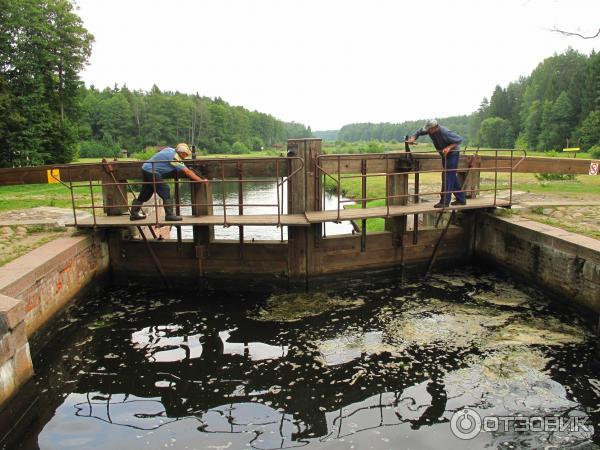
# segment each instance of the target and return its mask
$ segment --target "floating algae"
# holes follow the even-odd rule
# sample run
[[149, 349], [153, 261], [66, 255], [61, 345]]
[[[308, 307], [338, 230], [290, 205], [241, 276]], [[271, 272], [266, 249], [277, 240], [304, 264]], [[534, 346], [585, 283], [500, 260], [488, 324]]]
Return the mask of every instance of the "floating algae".
[[489, 290], [472, 293], [470, 295], [473, 300], [484, 303], [492, 304], [500, 306], [510, 306], [514, 307], [521, 306], [528, 306], [531, 301], [531, 297], [522, 291], [513, 287], [506, 283], [500, 282], [498, 283], [494, 283], [493, 290]]
[[430, 300], [425, 304], [407, 303], [401, 316], [393, 316], [384, 322], [385, 334], [389, 340], [403, 347], [414, 345], [421, 345], [440, 344], [447, 348], [456, 348], [467, 347], [480, 342], [492, 333], [493, 328], [506, 324], [514, 315], [513, 313], [485, 307], [454, 303], [437, 300]]
[[522, 318], [499, 329], [488, 342], [488, 347], [495, 347], [513, 345], [545, 345], [552, 346], [570, 344], [579, 344], [583, 342], [587, 336], [586, 332], [583, 328], [572, 325], [565, 324], [554, 318]]
[[315, 293], [303, 294], [293, 293], [289, 294], [272, 295], [268, 298], [266, 307], [261, 309], [251, 318], [259, 321], [278, 322], [296, 322], [308, 317], [318, 316], [327, 312], [334, 311], [354, 309], [364, 305], [363, 299], [344, 299], [337, 297], [329, 296], [323, 293]]
[[525, 347], [510, 349], [503, 349], [484, 356], [472, 357], [468, 367], [445, 374], [444, 381], [449, 397], [453, 397], [454, 406], [478, 404], [483, 398], [487, 404], [496, 405], [497, 413], [516, 413], [528, 415], [541, 412], [569, 410], [578, 406], [576, 402], [569, 400], [567, 392], [563, 386], [551, 378], [545, 369], [550, 361], [541, 351]]
[[[463, 287], [467, 285], [477, 285], [482, 281], [470, 273], [462, 273], [460, 274], [455, 274], [447, 275], [437, 274], [432, 276], [433, 284], [430, 280], [429, 285], [431, 286], [440, 288], [444, 289], [448, 286], [459, 287]], [[417, 286], [421, 286], [418, 283]]]
[[315, 341], [314, 343], [320, 353], [322, 362], [329, 366], [343, 364], [365, 355], [373, 355], [387, 352], [395, 355], [399, 354], [397, 347], [384, 342], [383, 332], [368, 332], [361, 334], [350, 334], [323, 341]]

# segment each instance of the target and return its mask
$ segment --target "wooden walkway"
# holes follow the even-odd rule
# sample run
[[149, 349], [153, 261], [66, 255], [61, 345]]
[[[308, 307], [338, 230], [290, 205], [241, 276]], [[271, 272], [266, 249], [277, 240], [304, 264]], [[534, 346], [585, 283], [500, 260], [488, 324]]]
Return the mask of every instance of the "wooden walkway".
[[[334, 222], [338, 220], [338, 210], [329, 210], [328, 211], [308, 212], [304, 214], [283, 214], [278, 217], [276, 214], [268, 215], [227, 215], [226, 221], [222, 215], [200, 216], [183, 216], [183, 220], [178, 222], [165, 221], [164, 216], [160, 215], [158, 220], [158, 225], [204, 226], [275, 226], [279, 225], [290, 226], [308, 226], [315, 223]], [[433, 207], [433, 202], [421, 203], [389, 207], [389, 215], [386, 206], [366, 208], [347, 208], [339, 212], [339, 220], [355, 220], [373, 218], [393, 217], [398, 216], [437, 212], [442, 210]], [[137, 221], [130, 221], [128, 215], [114, 216], [97, 216], [95, 224], [93, 218], [88, 218], [69, 223], [68, 226], [105, 228], [106, 227], [147, 226], [157, 224], [153, 214], [149, 214], [146, 219]], [[491, 198], [470, 199], [466, 206], [450, 206], [443, 211], [477, 209], [493, 208], [494, 204]], [[498, 199], [495, 205], [499, 207], [511, 206], [508, 200]]]
[[[279, 224], [277, 215], [229, 215], [228, 213], [226, 223], [222, 215], [200, 216], [183, 216], [183, 221], [165, 221], [163, 216], [156, 221], [154, 215], [150, 216], [143, 220], [130, 221], [128, 215], [116, 216], [96, 216], [96, 225], [92, 217], [84, 220], [78, 220], [77, 225], [72, 222], [67, 224], [67, 226], [87, 227], [100, 227], [98, 228], [111, 227], [144, 226], [158, 225], [207, 226], [227, 225], [230, 226], [275, 226]], [[307, 220], [304, 214], [282, 214], [280, 217], [280, 224], [287, 226], [307, 226], [310, 224]]]
[[[388, 208], [384, 206], [367, 208], [349, 208], [339, 211], [340, 220], [355, 220], [367, 218], [377, 218], [419, 214], [423, 213], [440, 212], [442, 209], [433, 208], [434, 202], [426, 202], [415, 204], [390, 206], [388, 215]], [[494, 208], [494, 203], [492, 198], [480, 198], [476, 199], [468, 200], [467, 205], [463, 206], [453, 206], [443, 209], [443, 211], [492, 208]], [[311, 223], [318, 223], [338, 220], [338, 210], [332, 210], [330, 211], [308, 212], [305, 213], [307, 220]], [[495, 206], [504, 207], [510, 205], [509, 201], [498, 199]]]

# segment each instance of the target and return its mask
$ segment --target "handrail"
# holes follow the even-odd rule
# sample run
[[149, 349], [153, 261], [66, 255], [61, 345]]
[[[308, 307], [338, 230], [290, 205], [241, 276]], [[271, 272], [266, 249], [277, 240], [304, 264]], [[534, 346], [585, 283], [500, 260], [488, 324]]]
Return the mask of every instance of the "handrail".
[[[336, 222], [341, 220], [342, 203], [361, 202], [361, 208], [366, 208], [365, 202], [376, 200], [385, 200], [387, 212], [385, 216], [390, 217], [389, 209], [391, 200], [400, 198], [413, 199], [415, 203], [419, 202], [423, 196], [438, 195], [455, 192], [474, 193], [493, 191], [494, 195], [493, 205], [497, 206], [497, 190], [509, 190], [509, 203], [512, 202], [512, 191], [513, 171], [527, 156], [526, 151], [510, 149], [477, 149], [473, 154], [471, 150], [462, 150], [464, 157], [474, 158], [481, 157], [481, 153], [493, 152], [494, 168], [484, 167], [471, 167], [452, 169], [434, 169], [428, 170], [414, 169], [414, 161], [418, 159], [418, 155], [425, 155], [439, 158], [439, 154], [436, 150], [416, 152], [373, 153], [359, 154], [325, 154], [316, 156], [313, 162], [317, 172], [316, 177], [323, 173], [324, 178], [330, 178], [335, 183], [338, 196]], [[494, 172], [494, 186], [490, 189], [467, 189], [463, 188], [457, 191], [439, 190], [441, 191], [423, 193], [419, 192], [400, 194], [396, 195], [390, 194], [388, 181], [390, 176], [403, 175], [418, 175], [428, 173], [444, 173], [452, 171], [463, 173], [467, 176], [472, 172]], [[357, 178], [364, 179], [377, 176], [386, 176], [386, 191], [384, 197], [364, 197], [345, 200], [340, 199], [342, 180]], [[385, 160], [385, 172], [380, 172], [341, 175], [341, 160], [351, 161]], [[507, 170], [509, 174], [508, 188], [498, 189], [498, 170]], [[399, 161], [406, 161], [412, 168], [401, 171], [395, 169], [390, 173], [389, 166], [390, 160]], [[323, 162], [328, 160], [332, 161], [337, 169], [332, 172], [326, 170]], [[514, 156], [515, 150], [524, 153], [515, 163]], [[509, 152], [508, 159], [504, 159], [499, 153]], [[499, 165], [499, 161], [505, 162], [510, 161], [509, 165]], [[321, 192], [315, 192], [315, 196], [321, 196]], [[325, 182], [321, 188], [325, 190]]]
[[[222, 204], [213, 202], [199, 203], [193, 200], [189, 203], [183, 203], [176, 197], [173, 206], [179, 208], [183, 206], [195, 207], [202, 206], [209, 207], [222, 206], [223, 225], [226, 227], [231, 226], [227, 219], [228, 214], [227, 207], [238, 207], [238, 212], [243, 215], [243, 207], [271, 207], [277, 209], [277, 228], [282, 226], [281, 218], [283, 209], [283, 196], [279, 192], [279, 188], [283, 189], [284, 184], [304, 169], [304, 162], [302, 158], [295, 156], [281, 157], [265, 158], [259, 157], [243, 158], [244, 164], [263, 164], [275, 161], [276, 168], [274, 176], [262, 177], [255, 179], [244, 179], [239, 175], [237, 179], [225, 177], [225, 169], [228, 164], [235, 165], [242, 171], [238, 158], [220, 158], [185, 161], [191, 167], [207, 162], [218, 163], [220, 170], [220, 177], [206, 180], [209, 184], [221, 183], [222, 199]], [[277, 194], [277, 203], [245, 204], [241, 198], [237, 203], [227, 203], [224, 182], [238, 183], [239, 187], [247, 183], [263, 183], [272, 178], [276, 184]], [[77, 210], [91, 210], [94, 226], [97, 226], [96, 210], [104, 208], [109, 205], [96, 205], [94, 197], [94, 188], [98, 186], [98, 180], [93, 180], [90, 169], [87, 181], [71, 181], [65, 182], [50, 174], [55, 180], [70, 190], [74, 221], [74, 225], [77, 226]], [[156, 181], [154, 170], [153, 173], [153, 181], [117, 181], [112, 173], [112, 181], [103, 181], [102, 186], [115, 186], [121, 191], [122, 185], [131, 189], [131, 185], [154, 185]], [[77, 206], [75, 191], [82, 188], [89, 189], [89, 193], [91, 205]], [[86, 166], [92, 168], [98, 167], [99, 163], [85, 163], [81, 165], [66, 164], [54, 166], [68, 173], [76, 169], [80, 170], [81, 166]], [[296, 169], [286, 174], [280, 174], [282, 160], [289, 161], [298, 160], [299, 164]], [[153, 225], [159, 225], [158, 209], [159, 205], [155, 194], [154, 199], [150, 207], [155, 210]], [[126, 194], [121, 194], [125, 203], [115, 202], [110, 204], [110, 208], [129, 208], [130, 204], [126, 200]], [[109, 163], [116, 166], [123, 165], [139, 164], [137, 162], [123, 161], [114, 161]], [[198, 182], [186, 179], [173, 181], [176, 185], [180, 183], [193, 184]], [[154, 165], [169, 161], [146, 161]], [[172, 182], [169, 178], [164, 182]], [[182, 225], [176, 223], [172, 225]], [[69, 176], [69, 180], [73, 177]]]

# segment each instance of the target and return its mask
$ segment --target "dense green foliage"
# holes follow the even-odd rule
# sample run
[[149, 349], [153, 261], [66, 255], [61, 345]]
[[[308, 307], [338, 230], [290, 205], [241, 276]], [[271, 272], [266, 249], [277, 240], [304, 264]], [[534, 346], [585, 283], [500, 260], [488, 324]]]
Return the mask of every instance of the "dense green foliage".
[[77, 154], [77, 122], [79, 103], [77, 95], [80, 85], [77, 73], [85, 64], [91, 52], [92, 37], [82, 25], [81, 19], [74, 13], [72, 4], [67, 0], [0, 0], [0, 166], [12, 166], [68, 162]]
[[162, 92], [155, 85], [149, 92], [131, 91], [125, 87], [100, 90], [83, 86], [77, 75], [90, 57], [93, 36], [87, 32], [69, 0], [0, 0], [0, 167], [70, 162], [78, 156], [87, 157], [116, 156], [123, 148], [133, 153], [150, 146], [174, 145], [181, 140], [196, 144], [206, 151], [224, 153], [241, 153], [283, 143], [288, 138], [311, 137], [311, 129], [297, 123], [285, 123], [265, 114], [230, 105], [219, 98], [212, 99], [175, 92]]
[[101, 143], [108, 149], [115, 146], [126, 149], [133, 153], [149, 146], [173, 145], [182, 141], [195, 145], [210, 153], [231, 153], [236, 154], [284, 143], [289, 138], [311, 137], [310, 129], [301, 124], [282, 122], [267, 114], [248, 110], [239, 106], [231, 106], [220, 98], [212, 99], [195, 95], [189, 95], [176, 92], [163, 92], [155, 85], [149, 92], [133, 91], [124, 86], [100, 91], [92, 87], [83, 90], [79, 135], [84, 141]]
[[[506, 88], [496, 87], [489, 102], [485, 98], [480, 109], [470, 117], [475, 126], [470, 129], [477, 130], [477, 134], [471, 134], [474, 143], [492, 147], [498, 146], [524, 148], [530, 150], [560, 150], [567, 146], [581, 146], [583, 150], [588, 150], [593, 146], [600, 143], [600, 54], [593, 52], [588, 57], [569, 48], [565, 53], [548, 58], [538, 65], [531, 75], [509, 84]], [[491, 136], [488, 126], [492, 118], [499, 129]], [[499, 135], [504, 135], [503, 145], [498, 145]]]
[[[337, 136], [337, 140], [350, 142], [376, 140], [383, 141], [404, 141], [405, 136], [413, 133], [418, 129], [422, 127], [426, 120], [418, 120], [403, 122], [398, 124], [388, 123], [362, 123], [346, 125], [340, 129]], [[465, 137], [468, 137], [468, 116], [456, 116], [439, 119], [441, 123]], [[429, 139], [425, 137], [421, 139]]]
[[[438, 118], [440, 123], [465, 137], [466, 143], [472, 146], [516, 148], [547, 151], [561, 149], [567, 146], [581, 146], [584, 151], [600, 143], [600, 53], [592, 52], [588, 57], [569, 48], [565, 53], [547, 58], [527, 77], [523, 77], [504, 88], [496, 86], [489, 100], [484, 97], [477, 111], [467, 116]], [[425, 120], [397, 123], [362, 123], [346, 125], [338, 133], [337, 140], [353, 142], [358, 141], [378, 140], [382, 141], [401, 140], [422, 126]]]

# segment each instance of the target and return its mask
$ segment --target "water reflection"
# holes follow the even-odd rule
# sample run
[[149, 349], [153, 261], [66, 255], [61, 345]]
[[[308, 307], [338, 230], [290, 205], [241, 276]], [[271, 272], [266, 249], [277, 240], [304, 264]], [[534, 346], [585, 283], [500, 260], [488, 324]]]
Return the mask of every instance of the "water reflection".
[[[276, 182], [245, 183], [243, 199], [245, 205], [264, 205], [268, 204], [277, 205], [277, 191]], [[228, 206], [238, 204], [238, 183], [232, 181], [223, 183], [224, 193], [219, 182], [213, 184], [213, 193], [214, 215], [223, 215], [223, 199], [225, 196], [226, 211], [228, 215], [239, 215], [238, 206]], [[287, 240], [287, 227], [278, 228], [273, 226], [253, 226], [244, 228], [244, 240]], [[353, 230], [352, 224], [348, 220], [340, 223], [324, 223], [324, 234], [330, 236], [344, 234], [351, 234]], [[214, 226], [214, 234], [216, 239], [239, 239], [239, 230], [237, 226], [228, 227]], [[277, 214], [277, 206], [244, 206], [244, 215]], [[279, 189], [279, 197], [282, 207], [281, 214], [287, 214], [287, 202], [280, 199], [287, 199], [287, 184], [283, 184], [283, 190]], [[337, 208], [337, 196], [326, 194], [324, 200], [325, 210]], [[181, 227], [183, 239], [193, 239], [192, 227]], [[182, 203], [191, 203], [189, 189], [182, 189]], [[191, 206], [181, 208], [182, 215], [191, 215]], [[177, 239], [176, 228], [171, 228], [171, 238]]]
[[[340, 290], [335, 296], [362, 305], [354, 309], [333, 309], [294, 322], [266, 321], [271, 305], [265, 298], [212, 296], [210, 300], [155, 292], [110, 291], [71, 312], [94, 326], [79, 326], [50, 360], [36, 361], [42, 410], [49, 412], [40, 424], [38, 440], [40, 448], [136, 448], [140, 447], [209, 448], [247, 448], [268, 449], [298, 447], [327, 448], [333, 441], [343, 448], [396, 448], [400, 445], [415, 448], [465, 448], [465, 443], [451, 435], [449, 423], [453, 414], [467, 406], [484, 415], [590, 415], [594, 426], [580, 433], [526, 433], [513, 431], [481, 434], [468, 444], [473, 448], [517, 446], [531, 448], [599, 443], [600, 395], [593, 389], [597, 381], [591, 363], [590, 336], [574, 316], [557, 311], [542, 295], [516, 288], [512, 282], [488, 275], [458, 273], [453, 276], [433, 278], [432, 283], [393, 287], [374, 286], [356, 291]], [[536, 331], [539, 321], [546, 321], [544, 344], [537, 337], [530, 343], [521, 339], [526, 324]], [[485, 293], [514, 290], [527, 302], [494, 302], [495, 297]], [[104, 321], [97, 323], [100, 310]]]

